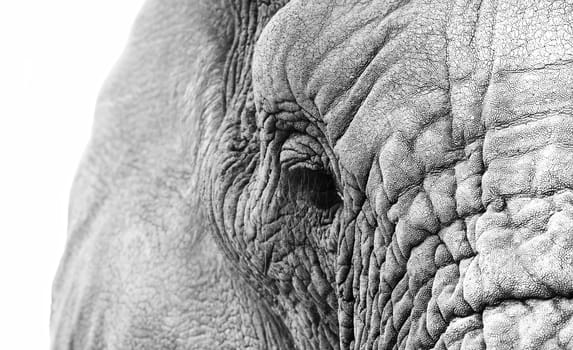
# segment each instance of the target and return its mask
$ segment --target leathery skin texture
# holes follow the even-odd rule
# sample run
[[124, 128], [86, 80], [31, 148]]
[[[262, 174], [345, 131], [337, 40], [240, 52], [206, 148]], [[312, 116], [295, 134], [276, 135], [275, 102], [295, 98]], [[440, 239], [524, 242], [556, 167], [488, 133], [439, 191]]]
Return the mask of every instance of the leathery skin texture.
[[[54, 348], [79, 348], [404, 349], [572, 349], [573, 343], [573, 118], [573, 3], [565, 1], [377, 1], [321, 0], [314, 1], [222, 3], [210, 16], [202, 15], [206, 4], [186, 10], [198, 25], [188, 30], [200, 50], [188, 52], [179, 30], [191, 21], [179, 10], [180, 26], [173, 26], [169, 46], [133, 54], [157, 57], [151, 67], [164, 73], [153, 80], [176, 79], [141, 94], [159, 100], [154, 92], [172, 89], [167, 109], [162, 105], [154, 113], [168, 122], [146, 124], [141, 139], [158, 139], [149, 148], [131, 148], [127, 154], [139, 160], [119, 169], [121, 183], [136, 184], [119, 199], [96, 200], [70, 225], [73, 234], [55, 286]], [[78, 198], [113, 197], [110, 185], [100, 191], [80, 169], [76, 188], [88, 181], [91, 190]], [[180, 50], [184, 58], [167, 59], [164, 50]], [[117, 226], [113, 215], [128, 209], [129, 216]], [[82, 238], [89, 230], [101, 233], [107, 240]], [[180, 112], [182, 121], [171, 123], [169, 117]], [[89, 283], [69, 276], [77, 274], [90, 277]], [[132, 91], [121, 96], [140, 96]]]

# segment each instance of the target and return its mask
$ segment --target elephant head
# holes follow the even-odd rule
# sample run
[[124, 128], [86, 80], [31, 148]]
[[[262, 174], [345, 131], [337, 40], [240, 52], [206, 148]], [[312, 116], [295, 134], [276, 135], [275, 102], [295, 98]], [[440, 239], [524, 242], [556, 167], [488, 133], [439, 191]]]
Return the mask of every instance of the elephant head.
[[148, 0], [136, 23], [125, 53], [103, 88], [98, 102], [92, 137], [72, 189], [67, 249], [54, 283], [52, 333], [54, 349], [544, 349], [573, 348], [573, 116], [573, 5], [567, 1], [417, 0], [352, 1], [348, 0], [285, 1], [277, 0]]

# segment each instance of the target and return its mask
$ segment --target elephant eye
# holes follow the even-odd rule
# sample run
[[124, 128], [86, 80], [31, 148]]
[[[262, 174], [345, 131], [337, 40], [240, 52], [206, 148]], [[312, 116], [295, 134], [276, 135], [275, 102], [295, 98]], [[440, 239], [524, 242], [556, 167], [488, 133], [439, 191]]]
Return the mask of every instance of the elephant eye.
[[329, 209], [337, 206], [341, 204], [342, 200], [337, 188], [336, 183], [332, 176], [323, 170], [304, 167], [295, 167], [297, 168], [287, 170], [287, 189], [290, 197], [298, 200], [302, 200], [319, 209]]

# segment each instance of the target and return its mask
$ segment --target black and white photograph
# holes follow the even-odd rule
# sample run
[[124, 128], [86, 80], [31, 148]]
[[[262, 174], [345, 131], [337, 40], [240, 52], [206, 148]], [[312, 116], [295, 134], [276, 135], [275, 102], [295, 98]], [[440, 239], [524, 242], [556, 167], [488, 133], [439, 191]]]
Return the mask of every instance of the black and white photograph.
[[0, 311], [0, 349], [99, 350], [237, 350], [573, 350], [573, 1], [565, 0], [147, 0], [80, 2], [35, 0], [0, 4], [0, 110], [3, 114], [0, 138], [2, 221]]

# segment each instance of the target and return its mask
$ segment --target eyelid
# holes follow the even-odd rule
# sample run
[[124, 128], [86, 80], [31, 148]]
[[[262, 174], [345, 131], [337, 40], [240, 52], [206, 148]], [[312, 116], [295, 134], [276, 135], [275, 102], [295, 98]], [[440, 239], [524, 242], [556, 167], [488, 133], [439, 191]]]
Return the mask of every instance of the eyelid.
[[279, 157], [281, 169], [281, 177], [289, 198], [297, 198], [306, 202], [310, 205], [322, 210], [329, 210], [342, 204], [343, 200], [342, 189], [331, 168], [329, 158], [321, 143], [315, 138], [307, 134], [293, 133], [284, 142], [281, 148]]
[[300, 134], [297, 133], [290, 136], [284, 143], [281, 149], [280, 158], [280, 162], [283, 167], [290, 168], [293, 164], [303, 163], [307, 164], [309, 168], [321, 168], [327, 171], [328, 159], [322, 146], [316, 139], [308, 135]]

